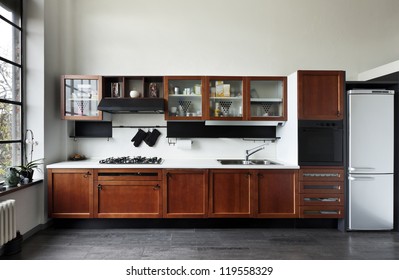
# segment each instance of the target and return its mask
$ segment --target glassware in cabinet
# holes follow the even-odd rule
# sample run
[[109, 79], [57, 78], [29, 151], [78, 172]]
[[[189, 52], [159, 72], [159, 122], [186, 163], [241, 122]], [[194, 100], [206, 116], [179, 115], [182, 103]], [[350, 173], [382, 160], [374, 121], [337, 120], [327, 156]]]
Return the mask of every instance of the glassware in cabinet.
[[102, 120], [102, 112], [97, 110], [97, 107], [101, 98], [101, 76], [83, 75], [65, 75], [61, 77], [61, 87], [62, 99], [61, 110], [62, 114], [60, 118], [68, 120]]
[[204, 94], [203, 81], [203, 77], [184, 76], [180, 77], [164, 77], [164, 91], [167, 101], [167, 109], [165, 113], [165, 119], [203, 119], [203, 98]]
[[286, 77], [248, 77], [249, 113], [248, 111], [249, 119], [254, 120], [259, 119], [266, 120], [270, 119], [277, 120], [287, 120], [286, 109], [286, 100], [287, 92], [286, 87], [287, 81]]

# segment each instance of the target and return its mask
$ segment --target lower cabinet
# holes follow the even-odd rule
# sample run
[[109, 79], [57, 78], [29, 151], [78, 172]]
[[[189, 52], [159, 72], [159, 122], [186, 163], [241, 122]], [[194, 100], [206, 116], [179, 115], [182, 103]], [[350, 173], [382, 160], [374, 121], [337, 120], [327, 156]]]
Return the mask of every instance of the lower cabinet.
[[164, 182], [163, 203], [163, 216], [167, 218], [203, 218], [208, 216], [208, 207], [207, 203], [208, 193], [208, 170], [194, 169], [168, 169], [164, 171], [164, 177], [163, 184]]
[[48, 209], [49, 217], [56, 218], [93, 218], [93, 169], [48, 169]]
[[124, 170], [112, 169], [102, 169], [95, 171], [94, 198], [94, 217], [101, 218], [157, 218], [162, 217], [162, 190], [161, 171], [148, 169], [146, 170], [134, 170], [128, 169]]
[[252, 206], [252, 188], [254, 177], [254, 173], [249, 170], [233, 170], [214, 170], [210, 171], [209, 198], [209, 217], [253, 217]]
[[344, 168], [315, 168], [297, 170], [273, 169], [262, 170], [240, 169], [123, 169], [119, 168], [97, 169], [48, 169], [48, 202], [49, 216], [55, 218], [208, 218], [332, 218], [344, 218]]
[[257, 179], [256, 188], [254, 192], [256, 204], [255, 216], [259, 218], [295, 218], [299, 217], [299, 211], [298, 188], [297, 180], [298, 176], [298, 171], [294, 170], [261, 170], [257, 172]]
[[300, 191], [300, 218], [344, 218], [344, 172], [343, 168], [331, 167], [332, 168], [320, 167], [311, 167], [307, 168], [301, 168], [299, 177]]

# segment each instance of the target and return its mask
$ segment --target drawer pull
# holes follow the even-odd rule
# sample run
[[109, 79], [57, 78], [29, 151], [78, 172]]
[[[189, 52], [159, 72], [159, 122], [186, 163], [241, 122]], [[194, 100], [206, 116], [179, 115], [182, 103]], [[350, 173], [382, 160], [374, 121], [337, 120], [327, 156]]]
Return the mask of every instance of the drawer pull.
[[306, 215], [336, 215], [340, 214], [340, 211], [338, 210], [305, 210], [304, 213]]
[[338, 173], [303, 173], [303, 177], [335, 177], [339, 178], [342, 176]]
[[338, 198], [310, 198], [306, 197], [305, 196], [304, 201], [308, 201], [310, 202], [314, 201], [327, 202], [338, 202], [341, 200]]
[[159, 190], [160, 188], [160, 187], [157, 183], [157, 185], [153, 187], [153, 190]]
[[315, 189], [319, 190], [324, 189], [331, 189], [340, 190], [341, 188], [341, 186], [339, 185], [304, 185], [304, 189]]

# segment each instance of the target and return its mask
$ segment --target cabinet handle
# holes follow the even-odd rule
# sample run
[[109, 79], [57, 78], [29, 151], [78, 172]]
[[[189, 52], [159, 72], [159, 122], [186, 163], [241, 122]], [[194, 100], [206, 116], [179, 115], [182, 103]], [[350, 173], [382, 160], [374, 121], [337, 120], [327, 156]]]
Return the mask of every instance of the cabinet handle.
[[251, 174], [249, 171], [247, 174], [246, 172], [246, 178], [250, 178]]
[[84, 175], [83, 177], [86, 178], [88, 178], [91, 174], [88, 170]]
[[152, 188], [154, 189], [152, 190], [159, 190], [160, 188], [159, 184], [158, 184]]
[[172, 174], [168, 172], [169, 173], [166, 173], [167, 178], [171, 178], [172, 176]]
[[100, 184], [99, 183], [97, 187], [100, 192], [102, 189], [102, 185]]
[[258, 177], [260, 178], [264, 178], [264, 175], [260, 173], [258, 173]]

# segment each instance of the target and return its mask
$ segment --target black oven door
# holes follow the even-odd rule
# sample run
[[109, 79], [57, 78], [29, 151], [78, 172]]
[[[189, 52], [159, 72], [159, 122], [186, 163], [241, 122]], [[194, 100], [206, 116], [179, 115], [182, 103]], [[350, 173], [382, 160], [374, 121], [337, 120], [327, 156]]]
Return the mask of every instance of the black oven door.
[[343, 121], [299, 121], [298, 132], [298, 149], [299, 153], [298, 158], [300, 166], [343, 166]]

